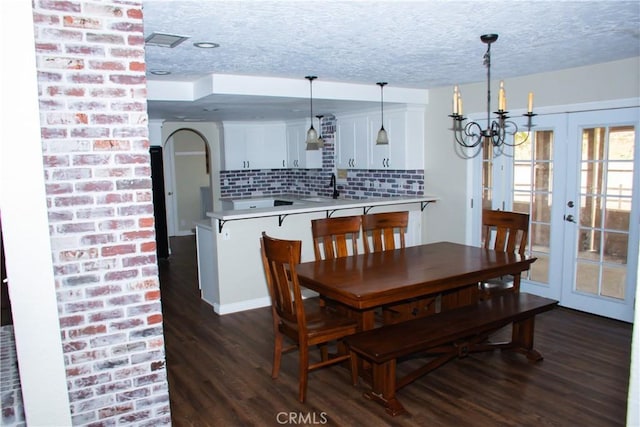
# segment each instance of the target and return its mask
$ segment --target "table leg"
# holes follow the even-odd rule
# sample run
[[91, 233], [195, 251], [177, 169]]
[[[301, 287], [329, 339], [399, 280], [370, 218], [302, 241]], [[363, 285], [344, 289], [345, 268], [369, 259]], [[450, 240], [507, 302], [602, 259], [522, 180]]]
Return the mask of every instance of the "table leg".
[[365, 330], [369, 330], [375, 328], [375, 310], [371, 309], [369, 310], [365, 310], [360, 312], [359, 324], [360, 330], [364, 331]]
[[[375, 327], [375, 309], [370, 309], [368, 310], [352, 310], [351, 314], [358, 322], [359, 331], [371, 330]], [[372, 384], [372, 373], [371, 364], [367, 361], [361, 358], [358, 358], [357, 367], [359, 375], [365, 383]]]
[[477, 283], [473, 283], [457, 289], [442, 294], [440, 311], [441, 312], [469, 305], [477, 304], [479, 295]]

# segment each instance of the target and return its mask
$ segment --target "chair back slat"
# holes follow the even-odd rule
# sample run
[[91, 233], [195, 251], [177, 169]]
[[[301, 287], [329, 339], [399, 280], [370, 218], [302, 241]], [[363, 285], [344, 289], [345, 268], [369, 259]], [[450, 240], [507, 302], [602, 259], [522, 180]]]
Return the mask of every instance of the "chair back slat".
[[312, 220], [312, 232], [314, 247], [315, 260], [331, 259], [358, 254], [358, 238], [361, 226], [361, 216], [348, 216], [346, 217], [338, 217], [318, 219]]
[[513, 212], [491, 210], [485, 209], [482, 216], [483, 228], [484, 247], [503, 252], [512, 252], [524, 256], [527, 244], [529, 224], [529, 215], [521, 213]]
[[300, 263], [301, 255], [301, 241], [276, 239], [268, 236], [263, 231], [261, 242], [261, 247], [267, 282], [272, 303], [272, 308], [282, 321], [298, 324], [303, 331], [305, 322], [304, 309], [299, 282], [295, 269], [295, 265]]
[[365, 253], [377, 252], [396, 249], [396, 233], [399, 237], [399, 247], [404, 248], [406, 244], [405, 241], [405, 236], [408, 224], [408, 211], [394, 212], [372, 214], [362, 215], [363, 240]]

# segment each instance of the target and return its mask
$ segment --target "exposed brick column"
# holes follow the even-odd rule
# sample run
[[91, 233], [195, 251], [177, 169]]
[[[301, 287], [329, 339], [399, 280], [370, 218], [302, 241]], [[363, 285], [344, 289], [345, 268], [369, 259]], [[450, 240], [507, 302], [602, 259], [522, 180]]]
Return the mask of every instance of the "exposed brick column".
[[170, 417], [154, 227], [150, 172], [142, 12], [141, 1], [45, 1], [35, 0], [34, 15], [44, 163], [53, 260], [73, 424], [112, 425], [119, 424], [169, 425]]

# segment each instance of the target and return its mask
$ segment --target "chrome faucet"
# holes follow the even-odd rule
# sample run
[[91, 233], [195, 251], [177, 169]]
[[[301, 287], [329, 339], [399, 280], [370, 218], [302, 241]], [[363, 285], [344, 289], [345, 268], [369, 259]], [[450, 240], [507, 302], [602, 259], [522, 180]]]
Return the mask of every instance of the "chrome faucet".
[[336, 177], [334, 173], [332, 173], [330, 182], [329, 187], [333, 187], [333, 191], [332, 196], [333, 199], [337, 199], [339, 195], [339, 193], [336, 187]]

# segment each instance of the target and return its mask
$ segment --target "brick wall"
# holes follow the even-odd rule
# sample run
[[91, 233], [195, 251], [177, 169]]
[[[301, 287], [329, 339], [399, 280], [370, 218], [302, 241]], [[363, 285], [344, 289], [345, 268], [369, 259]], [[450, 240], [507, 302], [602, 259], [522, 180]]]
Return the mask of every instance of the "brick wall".
[[[321, 123], [321, 135], [325, 143], [323, 149], [322, 169], [285, 169], [220, 171], [221, 195], [223, 199], [243, 198], [289, 194], [304, 196], [318, 196], [331, 197], [332, 189], [328, 187], [331, 175], [335, 167], [335, 144], [336, 120], [334, 116], [326, 116]], [[418, 196], [424, 194], [424, 170], [385, 170], [348, 170], [347, 175], [347, 181], [339, 180], [337, 187], [342, 197], [350, 199], [359, 199], [373, 197], [408, 196]]]
[[60, 323], [73, 425], [170, 425], [170, 416], [154, 227], [150, 171], [142, 10], [141, 1], [60, 1], [34, 0], [34, 14], [43, 157]]

